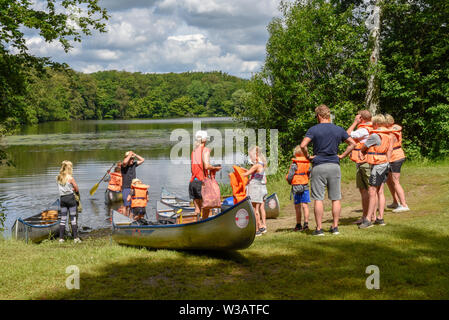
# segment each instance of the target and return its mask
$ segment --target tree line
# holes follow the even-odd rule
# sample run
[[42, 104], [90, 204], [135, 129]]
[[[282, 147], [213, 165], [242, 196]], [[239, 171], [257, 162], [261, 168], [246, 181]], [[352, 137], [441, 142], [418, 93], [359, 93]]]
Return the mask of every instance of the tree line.
[[239, 104], [240, 95], [246, 84], [245, 80], [219, 72], [197, 72], [158, 74], [133, 73], [122, 71], [103, 71], [90, 74], [85, 74], [69, 70], [57, 70], [47, 69], [45, 75], [39, 74], [33, 75], [24, 96], [19, 117], [10, 120], [20, 124], [62, 120], [156, 118], [218, 116], [229, 116], [233, 114], [235, 106]]

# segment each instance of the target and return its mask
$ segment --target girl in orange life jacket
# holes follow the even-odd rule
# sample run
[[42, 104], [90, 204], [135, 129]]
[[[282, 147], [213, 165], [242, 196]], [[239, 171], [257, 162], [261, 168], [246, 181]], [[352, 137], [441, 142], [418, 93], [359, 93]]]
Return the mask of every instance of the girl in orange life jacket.
[[131, 188], [131, 192], [127, 200], [131, 202], [131, 207], [130, 218], [135, 220], [139, 220], [145, 217], [146, 211], [146, 206], [149, 200], [148, 190], [149, 186], [142, 183], [139, 179], [136, 178], [132, 180]]
[[117, 196], [117, 194], [121, 193], [122, 184], [121, 163], [119, 161], [114, 169], [114, 172], [110, 173], [109, 169], [107, 172], [109, 176], [104, 179], [105, 182], [109, 181], [109, 183], [107, 189], [108, 195], [107, 195], [112, 202], [113, 198]]
[[[392, 140], [390, 137], [390, 132], [386, 127], [386, 118], [382, 115], [377, 115], [372, 118], [373, 125], [373, 129], [372, 133], [362, 147], [359, 156], [361, 161], [365, 161], [370, 164], [371, 171], [368, 190], [369, 196], [368, 214], [367, 215], [359, 226], [359, 228], [368, 228], [373, 226], [373, 221], [375, 218], [375, 224], [381, 225], [385, 225], [383, 217], [385, 202], [384, 190], [383, 186], [387, 179], [389, 167], [389, 160], [391, 156], [392, 148]], [[378, 203], [379, 217], [376, 219], [376, 203]]]
[[400, 177], [400, 170], [402, 165], [405, 160], [405, 154], [402, 148], [402, 127], [394, 123], [394, 119], [391, 115], [387, 114], [386, 119], [388, 127], [391, 131], [391, 137], [393, 140], [393, 148], [391, 157], [390, 162], [390, 170], [387, 181], [387, 184], [391, 193], [393, 197], [393, 203], [386, 208], [390, 208], [394, 209], [393, 212], [404, 212], [410, 210], [407, 205], [405, 197], [405, 193], [399, 181]]
[[[292, 186], [292, 193], [294, 196], [294, 202], [296, 214], [296, 225], [293, 231], [303, 231], [308, 230], [309, 209], [308, 204], [310, 202], [310, 198], [308, 185], [311, 168], [310, 167], [310, 161], [305, 158], [299, 145], [293, 150], [294, 157], [288, 173], [286, 177], [287, 182]], [[301, 217], [302, 219], [301, 207], [304, 214], [304, 226], [301, 226]]]
[[266, 172], [267, 162], [265, 157], [258, 146], [253, 146], [248, 153], [249, 157], [253, 165], [250, 169], [243, 173], [242, 176], [246, 176], [251, 177], [247, 186], [247, 194], [250, 198], [255, 211], [256, 223], [256, 236], [259, 236], [267, 232], [266, 223], [266, 213], [264, 207], [264, 198], [267, 194], [266, 181]]

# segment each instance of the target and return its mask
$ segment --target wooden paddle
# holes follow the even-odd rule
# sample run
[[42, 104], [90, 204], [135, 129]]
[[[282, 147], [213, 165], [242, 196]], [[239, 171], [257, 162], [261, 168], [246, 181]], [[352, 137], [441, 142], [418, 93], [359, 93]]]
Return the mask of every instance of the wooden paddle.
[[111, 167], [105, 174], [98, 183], [97, 183], [91, 188], [90, 193], [91, 196], [96, 192], [98, 188], [100, 183], [101, 183], [108, 173], [108, 171], [110, 171], [116, 164], [115, 162]]

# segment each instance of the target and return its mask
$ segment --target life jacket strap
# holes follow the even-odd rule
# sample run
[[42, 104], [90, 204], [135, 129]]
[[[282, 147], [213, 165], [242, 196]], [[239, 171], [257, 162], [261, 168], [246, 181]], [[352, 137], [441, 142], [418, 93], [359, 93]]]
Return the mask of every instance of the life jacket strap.
[[373, 155], [386, 155], [386, 153], [382, 153], [372, 152], [368, 152], [368, 154]]
[[142, 200], [147, 198], [144, 197], [130, 197], [135, 200], [136, 199], [142, 199]]
[[305, 175], [306, 175], [306, 173], [296, 173], [293, 175], [302, 175], [300, 176]]
[[401, 146], [396, 146], [398, 147], [394, 147], [393, 150], [397, 150], [401, 148]]

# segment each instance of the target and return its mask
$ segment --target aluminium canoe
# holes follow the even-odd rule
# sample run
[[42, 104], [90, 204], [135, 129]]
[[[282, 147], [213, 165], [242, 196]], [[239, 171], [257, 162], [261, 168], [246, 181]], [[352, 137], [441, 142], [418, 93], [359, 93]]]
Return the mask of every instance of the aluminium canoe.
[[278, 197], [276, 193], [271, 194], [273, 195], [268, 196], [265, 200], [264, 206], [266, 214], [266, 218], [269, 219], [274, 219], [278, 217], [280, 212], [280, 208], [279, 201]]
[[105, 194], [105, 204], [107, 205], [111, 205], [115, 203], [118, 203], [123, 201], [122, 194], [121, 192], [115, 192], [111, 191], [108, 189], [106, 189]]
[[59, 236], [60, 215], [59, 198], [44, 211], [53, 210], [58, 211], [58, 218], [55, 220], [50, 220], [42, 219], [42, 212], [25, 219], [21, 218], [17, 219], [14, 224], [11, 230], [13, 238], [19, 240], [24, 240], [27, 242], [39, 242], [43, 240], [47, 239], [52, 236]]
[[256, 224], [253, 208], [248, 197], [237, 204], [226, 210], [218, 214], [207, 219], [189, 223], [179, 224], [147, 225], [134, 225], [130, 219], [113, 210], [112, 223], [112, 238], [118, 243], [126, 245], [146, 247], [156, 249], [202, 250], [235, 250], [247, 248], [251, 245], [255, 238]]

